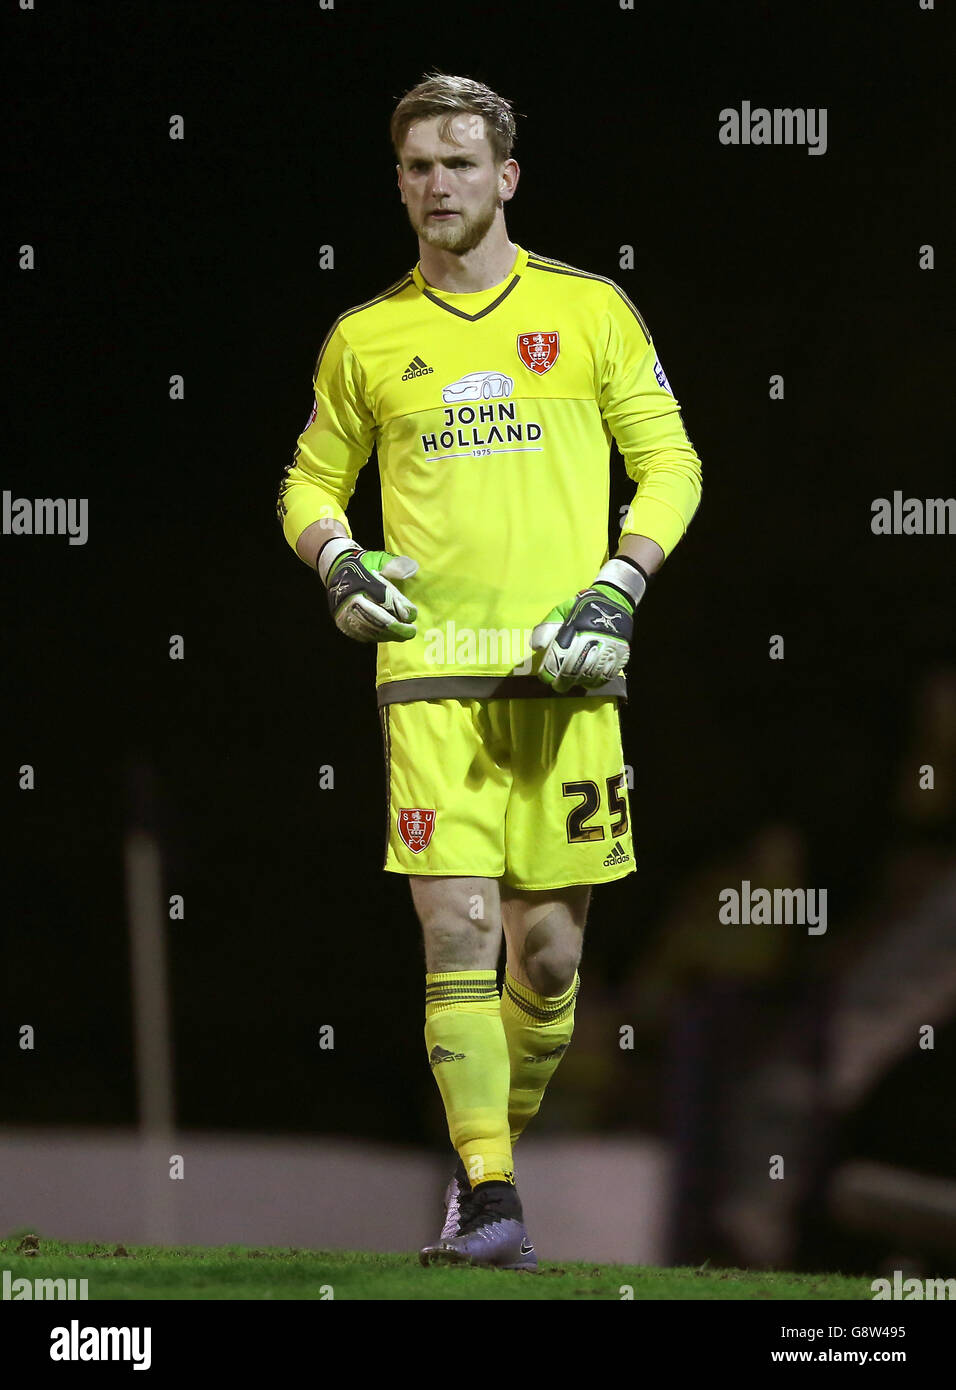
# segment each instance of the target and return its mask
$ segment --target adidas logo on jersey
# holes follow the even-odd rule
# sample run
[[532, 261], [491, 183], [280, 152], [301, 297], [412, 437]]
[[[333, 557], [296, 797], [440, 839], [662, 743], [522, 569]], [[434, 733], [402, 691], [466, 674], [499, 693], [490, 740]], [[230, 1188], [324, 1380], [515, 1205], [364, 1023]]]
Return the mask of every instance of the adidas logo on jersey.
[[462, 1060], [466, 1058], [466, 1054], [458, 1052], [452, 1052], [436, 1044], [431, 1050], [429, 1057], [429, 1063], [432, 1068], [439, 1063], [454, 1060]]
[[613, 848], [603, 862], [605, 867], [610, 867], [625, 863], [630, 859], [630, 855], [624, 850], [619, 841], [615, 841]]
[[433, 373], [434, 369], [424, 363], [423, 359], [416, 355], [411, 361], [405, 371], [402, 377], [402, 381], [408, 381], [429, 374]]

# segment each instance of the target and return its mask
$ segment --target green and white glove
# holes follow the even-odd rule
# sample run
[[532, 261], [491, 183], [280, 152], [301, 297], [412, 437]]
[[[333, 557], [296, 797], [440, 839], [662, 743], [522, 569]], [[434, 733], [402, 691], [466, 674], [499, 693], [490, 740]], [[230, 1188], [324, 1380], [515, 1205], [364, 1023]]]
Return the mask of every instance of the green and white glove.
[[536, 675], [558, 693], [564, 693], [572, 687], [596, 688], [620, 674], [629, 659], [634, 612], [646, 589], [648, 576], [640, 566], [625, 557], [615, 557], [606, 563], [589, 587], [555, 607], [532, 632], [531, 647], [545, 652]]
[[418, 562], [407, 556], [396, 556], [384, 551], [366, 551], [355, 541], [345, 537], [334, 537], [321, 546], [315, 565], [327, 591], [331, 614], [338, 629], [347, 636], [362, 642], [407, 641], [416, 636], [417, 607], [407, 599], [391, 581], [409, 578], [418, 571]]

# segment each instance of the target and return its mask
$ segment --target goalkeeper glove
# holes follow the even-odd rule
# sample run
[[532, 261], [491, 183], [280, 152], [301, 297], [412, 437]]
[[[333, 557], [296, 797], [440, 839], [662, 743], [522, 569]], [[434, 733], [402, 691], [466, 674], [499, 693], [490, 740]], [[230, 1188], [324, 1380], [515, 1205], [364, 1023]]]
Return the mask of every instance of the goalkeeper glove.
[[590, 689], [598, 687], [621, 673], [629, 658], [634, 612], [646, 589], [648, 576], [640, 566], [625, 557], [616, 557], [607, 562], [589, 587], [555, 607], [532, 632], [531, 647], [544, 653], [536, 675], [560, 694], [577, 685]]
[[418, 570], [418, 562], [406, 556], [396, 556], [384, 551], [365, 551], [356, 541], [343, 537], [334, 537], [322, 545], [315, 565], [327, 591], [331, 613], [337, 628], [347, 636], [362, 642], [407, 641], [416, 635], [417, 608], [389, 580], [409, 578]]

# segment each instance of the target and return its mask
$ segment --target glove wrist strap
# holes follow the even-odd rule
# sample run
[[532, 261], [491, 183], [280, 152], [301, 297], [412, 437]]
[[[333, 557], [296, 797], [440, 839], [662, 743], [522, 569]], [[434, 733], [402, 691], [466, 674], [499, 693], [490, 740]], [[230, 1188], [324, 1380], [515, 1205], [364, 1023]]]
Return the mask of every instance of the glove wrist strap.
[[352, 538], [336, 536], [331, 538], [320, 547], [316, 560], [316, 568], [320, 578], [325, 586], [331, 568], [335, 561], [348, 551], [360, 553], [364, 548]]
[[648, 577], [639, 565], [625, 557], [616, 557], [609, 560], [597, 575], [594, 583], [602, 582], [607, 583], [621, 590], [637, 605], [643, 596], [647, 587]]

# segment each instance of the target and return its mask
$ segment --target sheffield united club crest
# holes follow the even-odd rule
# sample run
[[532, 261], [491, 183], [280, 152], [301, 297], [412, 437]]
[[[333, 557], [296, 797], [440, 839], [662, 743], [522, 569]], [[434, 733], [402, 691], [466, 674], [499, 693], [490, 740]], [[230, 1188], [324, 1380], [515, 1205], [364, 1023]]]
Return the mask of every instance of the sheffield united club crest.
[[435, 823], [436, 810], [416, 808], [411, 809], [403, 808], [398, 813], [398, 829], [404, 843], [414, 853], [420, 853], [427, 847], [431, 839]]
[[538, 375], [542, 375], [553, 366], [559, 354], [559, 334], [555, 332], [536, 332], [517, 335], [517, 352], [524, 365]]

